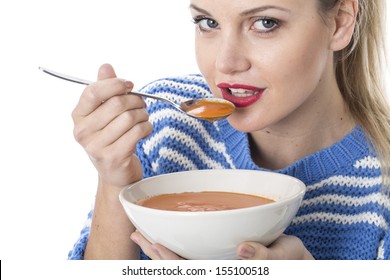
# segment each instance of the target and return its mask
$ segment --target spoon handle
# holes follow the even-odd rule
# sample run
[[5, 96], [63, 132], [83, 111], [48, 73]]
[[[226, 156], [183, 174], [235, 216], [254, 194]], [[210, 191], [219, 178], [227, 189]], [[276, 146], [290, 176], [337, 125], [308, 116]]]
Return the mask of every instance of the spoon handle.
[[87, 85], [89, 85], [93, 82], [91, 81], [90, 81], [75, 77], [67, 75], [53, 71], [43, 67], [39, 67], [39, 70], [43, 71], [45, 73], [64, 80], [69, 81], [80, 84]]
[[153, 95], [147, 93], [143, 93], [132, 91], [131, 91], [127, 93], [147, 98], [151, 98], [153, 99], [162, 101], [169, 104], [173, 106], [177, 109], [181, 111], [183, 111], [181, 107], [177, 104], [170, 100], [159, 96]]
[[[87, 80], [72, 76], [60, 73], [57, 72], [43, 67], [39, 67], [39, 70], [43, 71], [45, 73], [64, 80], [80, 84], [87, 85], [91, 85], [92, 81]], [[158, 96], [145, 93], [131, 91], [127, 94], [132, 94], [143, 97], [150, 98], [162, 101], [167, 103], [175, 107], [180, 110], [182, 109], [175, 103], [167, 99]]]

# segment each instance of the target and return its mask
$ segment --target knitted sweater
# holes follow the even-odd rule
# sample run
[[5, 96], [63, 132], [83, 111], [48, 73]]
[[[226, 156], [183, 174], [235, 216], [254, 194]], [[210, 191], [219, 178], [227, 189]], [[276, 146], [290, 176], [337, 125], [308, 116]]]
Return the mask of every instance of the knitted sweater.
[[[283, 169], [272, 171], [296, 177], [306, 183], [306, 193], [300, 209], [285, 234], [298, 236], [316, 259], [390, 259], [390, 198], [388, 192], [381, 191], [381, 177], [380, 164], [361, 128], [357, 126], [347, 135], [337, 143], [302, 159]], [[191, 118], [162, 102], [146, 99], [147, 105], [154, 129], [152, 135], [138, 144], [137, 152], [142, 164], [145, 178], [161, 174], [196, 169], [241, 169], [264, 170], [256, 165], [251, 158], [247, 134], [233, 129], [226, 120], [211, 123]], [[178, 103], [187, 99], [212, 95], [202, 77], [196, 74], [182, 77], [158, 80], [146, 86], [142, 91], [166, 97]], [[80, 237], [68, 255], [69, 259], [82, 259], [89, 233], [92, 211], [90, 211], [86, 226], [82, 229]]]

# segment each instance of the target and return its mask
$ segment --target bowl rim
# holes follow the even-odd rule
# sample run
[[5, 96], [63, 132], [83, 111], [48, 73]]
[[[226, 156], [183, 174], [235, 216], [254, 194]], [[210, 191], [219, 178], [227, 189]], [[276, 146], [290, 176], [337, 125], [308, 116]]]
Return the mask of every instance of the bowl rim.
[[[249, 212], [254, 210], [258, 208], [272, 208], [280, 206], [298, 198], [299, 196], [302, 199], [306, 191], [306, 185], [300, 180], [292, 176], [285, 174], [269, 171], [258, 170], [238, 169], [203, 169], [201, 170], [197, 170], [181, 171], [152, 176], [152, 177], [145, 178], [133, 183], [126, 186], [121, 190], [119, 195], [119, 199], [124, 207], [124, 202], [129, 205], [135, 209], [137, 209], [148, 212], [156, 212], [163, 215], [171, 215], [175, 212], [175, 215], [186, 216], [211, 216], [226, 215], [227, 213], [234, 214], [244, 212]], [[176, 174], [179, 176], [184, 173], [213, 172], [230, 172], [233, 170], [236, 172], [243, 173], [261, 172], [277, 176], [282, 176], [290, 178], [298, 183], [299, 191], [293, 195], [285, 199], [279, 201], [275, 201], [271, 203], [261, 205], [242, 208], [225, 210], [211, 211], [196, 211], [192, 212], [188, 211], [183, 211], [167, 210], [151, 208], [139, 205], [126, 199], [124, 194], [132, 188], [144, 181], [149, 180], [156, 180], [156, 177], [171, 176]]]

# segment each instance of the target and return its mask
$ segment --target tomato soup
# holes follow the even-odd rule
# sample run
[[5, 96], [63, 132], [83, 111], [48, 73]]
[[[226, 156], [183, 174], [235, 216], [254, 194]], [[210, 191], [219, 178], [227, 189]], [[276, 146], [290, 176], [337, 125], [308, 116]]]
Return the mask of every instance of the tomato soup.
[[196, 212], [212, 211], [229, 210], [257, 206], [274, 202], [273, 200], [259, 196], [239, 193], [210, 191], [205, 191], [203, 192], [188, 192], [158, 195], [139, 200], [136, 204], [143, 206], [156, 209], [173, 211]]

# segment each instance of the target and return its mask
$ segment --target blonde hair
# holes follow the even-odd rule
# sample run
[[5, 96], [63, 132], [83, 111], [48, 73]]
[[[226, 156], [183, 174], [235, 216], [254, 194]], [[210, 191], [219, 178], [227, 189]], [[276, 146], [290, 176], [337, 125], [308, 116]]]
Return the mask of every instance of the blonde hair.
[[[359, 123], [372, 143], [375, 150], [380, 161], [383, 175], [384, 190], [390, 191], [390, 174], [389, 170], [390, 166], [390, 108], [386, 97], [385, 74], [386, 73], [385, 66], [389, 66], [386, 59], [386, 49], [385, 32], [386, 24], [385, 20], [386, 6], [386, 0], [358, 0], [358, 7], [357, 22], [352, 39], [348, 47], [335, 54], [335, 66], [338, 85], [342, 93], [344, 99], [355, 120]], [[319, 0], [321, 13], [325, 13], [335, 7], [339, 2], [345, 0]]]

